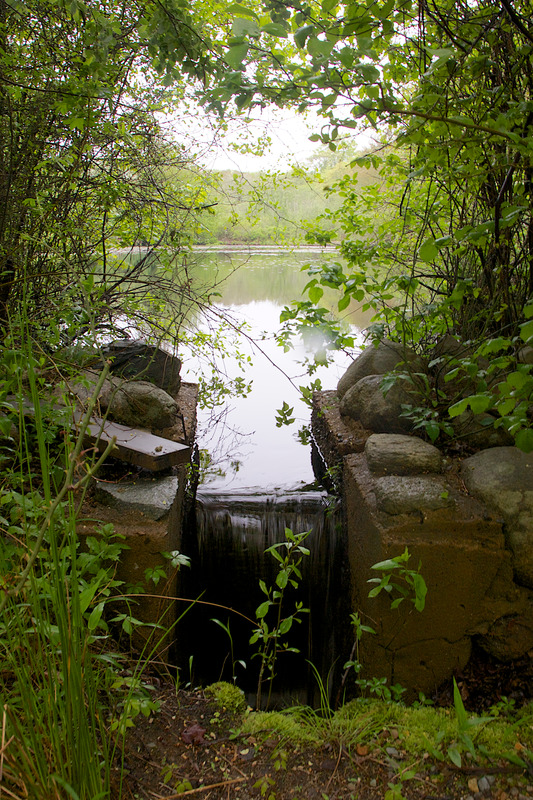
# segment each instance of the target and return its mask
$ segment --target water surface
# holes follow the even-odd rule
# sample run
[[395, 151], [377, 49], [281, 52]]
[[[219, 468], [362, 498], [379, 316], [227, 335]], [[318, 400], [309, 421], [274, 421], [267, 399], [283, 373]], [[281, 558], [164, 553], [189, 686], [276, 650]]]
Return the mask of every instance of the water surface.
[[[246, 397], [230, 396], [225, 406], [212, 411], [199, 409], [198, 443], [201, 449], [209, 453], [211, 464], [204, 477], [204, 489], [229, 491], [255, 487], [262, 490], [297, 489], [314, 481], [310, 458], [310, 448], [298, 440], [297, 429], [310, 422], [310, 409], [301, 399], [298, 387], [319, 378], [324, 389], [333, 389], [363, 341], [361, 331], [369, 322], [369, 316], [352, 309], [342, 315], [357, 341], [357, 346], [351, 354], [338, 353], [332, 366], [318, 368], [310, 379], [299, 362], [324, 344], [319, 341], [294, 341], [294, 348], [287, 352], [277, 345], [273, 335], [280, 329], [280, 314], [284, 306], [299, 298], [309, 278], [302, 266], [334, 255], [311, 252], [225, 252], [217, 251], [195, 253], [192, 272], [200, 283], [207, 286], [216, 283], [221, 296], [216, 299], [215, 307], [230, 315], [237, 327], [246, 322], [249, 327], [248, 338], [240, 340], [240, 350], [253, 361], [240, 374], [236, 359], [229, 356], [219, 360], [219, 366], [230, 378], [242, 374], [246, 382], [253, 381], [252, 392]], [[285, 402], [294, 408], [295, 423], [289, 427], [276, 425], [276, 411]], [[185, 354], [182, 378], [194, 381], [201, 366], [192, 353]], [[335, 309], [337, 296], [332, 292], [322, 300], [326, 307]]]

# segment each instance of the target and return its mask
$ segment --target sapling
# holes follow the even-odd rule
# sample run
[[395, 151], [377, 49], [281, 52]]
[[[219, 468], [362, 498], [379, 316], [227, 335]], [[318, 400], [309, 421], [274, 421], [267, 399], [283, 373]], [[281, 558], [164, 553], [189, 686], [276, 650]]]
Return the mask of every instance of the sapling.
[[[286, 589], [290, 586], [297, 589], [302, 579], [300, 567], [304, 557], [309, 555], [309, 549], [302, 544], [312, 531], [296, 534], [285, 527], [285, 540], [275, 544], [265, 550], [278, 561], [279, 567], [275, 580], [275, 586], [267, 587], [263, 580], [259, 581], [260, 588], [266, 598], [257, 608], [255, 613], [257, 625], [250, 639], [250, 644], [260, 643], [258, 651], [254, 656], [259, 656], [261, 661], [258, 680], [257, 697], [257, 707], [261, 708], [262, 687], [265, 680], [269, 681], [269, 692], [267, 704], [270, 699], [275, 672], [277, 659], [280, 652], [299, 652], [297, 648], [291, 647], [285, 638], [294, 623], [300, 623], [302, 614], [309, 613], [309, 609], [303, 607], [303, 603], [296, 600], [293, 613], [284, 615], [284, 602]], [[275, 622], [271, 628], [266, 618], [272, 610], [275, 615]]]

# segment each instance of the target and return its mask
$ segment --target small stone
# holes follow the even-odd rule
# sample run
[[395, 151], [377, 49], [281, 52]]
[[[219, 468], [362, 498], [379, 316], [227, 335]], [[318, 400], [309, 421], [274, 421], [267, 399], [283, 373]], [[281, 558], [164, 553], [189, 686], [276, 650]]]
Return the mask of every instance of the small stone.
[[519, 795], [519, 791], [517, 787], [512, 787], [510, 790], [510, 794], [512, 797], [516, 797]]
[[390, 757], [394, 758], [398, 758], [400, 755], [399, 751], [394, 747], [386, 747], [386, 752]]
[[425, 475], [423, 476], [389, 476], [377, 478], [375, 482], [375, 493], [378, 509], [392, 515], [420, 511], [424, 512], [449, 507], [455, 505], [455, 499], [450, 496], [450, 487], [442, 477]]
[[373, 778], [369, 781], [369, 785], [372, 787], [376, 787], [377, 785], [377, 779]]
[[479, 788], [477, 779], [475, 777], [471, 777], [473, 778], [468, 779], [468, 789], [474, 794], [479, 792]]
[[486, 776], [482, 776], [478, 781], [479, 792], [485, 792], [490, 790], [490, 785], [491, 785]]
[[443, 459], [439, 450], [435, 447], [417, 437], [398, 434], [372, 434], [368, 439], [365, 446], [365, 453], [370, 471], [376, 475], [407, 475], [425, 472], [440, 473], [443, 468]]

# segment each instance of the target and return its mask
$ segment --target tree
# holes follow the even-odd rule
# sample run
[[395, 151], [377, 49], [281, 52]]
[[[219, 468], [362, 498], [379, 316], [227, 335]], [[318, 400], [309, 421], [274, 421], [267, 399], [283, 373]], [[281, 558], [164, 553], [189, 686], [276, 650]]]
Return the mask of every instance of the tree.
[[[490, 377], [476, 368], [476, 396], [484, 395], [483, 401], [470, 403], [471, 409], [498, 409], [504, 422], [526, 449], [533, 449], [533, 435], [527, 410], [533, 390], [530, 364], [516, 364], [516, 355], [531, 341], [533, 306], [533, 33], [530, 2], [426, 0], [381, 0], [359, 3], [327, 0], [323, 3], [268, 0], [260, 12], [237, 5], [227, 60], [235, 66], [219, 90], [218, 99], [232, 96], [243, 109], [267, 100], [304, 109], [314, 105], [326, 122], [316, 138], [334, 150], [343, 131], [356, 131], [367, 125], [379, 132], [388, 146], [360, 161], [380, 169], [384, 180], [381, 192], [373, 186], [364, 197], [348, 175], [333, 187], [345, 197], [337, 219], [343, 229], [342, 251], [347, 263], [313, 278], [309, 286], [318, 302], [320, 281], [341, 290], [340, 308], [346, 308], [352, 296], [382, 308], [380, 330], [427, 347], [446, 331], [483, 347], [472, 360], [478, 365], [481, 353], [513, 375], [514, 389], [500, 384], [500, 394], [489, 391]], [[372, 215], [377, 203], [388, 210], [380, 225]]]
[[41, 325], [46, 339], [52, 310], [67, 323], [83, 332], [89, 315], [112, 317], [125, 310], [125, 293], [120, 290], [127, 286], [129, 306], [146, 292], [147, 257], [134, 262], [112, 255], [117, 248], [146, 243], [156, 246], [172, 238], [174, 250], [190, 233], [190, 221], [203, 203], [201, 186], [174, 186], [168, 178], [191, 160], [183, 147], [166, 136], [161, 116], [170, 103], [217, 71], [217, 57], [209, 38], [209, 20], [196, 13], [194, 20], [186, 5], [174, 0], [159, 2], [64, 2], [60, 0], [0, 0], [0, 322], [4, 327], [23, 299], [29, 309], [35, 335]]

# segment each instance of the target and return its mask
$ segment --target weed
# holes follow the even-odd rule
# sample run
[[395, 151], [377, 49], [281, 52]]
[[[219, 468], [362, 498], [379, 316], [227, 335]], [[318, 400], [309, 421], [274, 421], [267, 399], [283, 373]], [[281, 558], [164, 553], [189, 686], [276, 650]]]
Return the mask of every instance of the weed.
[[[301, 623], [300, 615], [310, 610], [303, 608], [303, 603], [296, 601], [293, 612], [284, 616], [284, 600], [287, 587], [297, 588], [302, 578], [300, 567], [304, 557], [309, 555], [309, 550], [303, 544], [311, 531], [295, 534], [286, 527], [285, 532], [285, 541], [274, 544], [265, 551], [273, 556], [278, 561], [279, 567], [274, 587], [267, 587], [263, 579], [258, 582], [267, 599], [260, 604], [256, 610], [257, 627], [250, 638], [250, 644], [260, 643], [258, 652], [254, 654], [260, 657], [261, 662], [259, 673], [257, 693], [257, 707], [261, 708], [262, 688], [265, 680], [269, 682], [269, 692], [267, 700], [267, 707], [269, 703], [279, 652], [299, 652], [296, 648], [290, 646], [284, 638], [295, 623]], [[270, 611], [274, 611], [275, 619], [271, 628], [266, 618]]]
[[261, 797], [267, 800], [276, 800], [276, 795], [272, 788], [275, 786], [275, 781], [268, 775], [264, 775], [256, 781], [253, 788], [259, 789]]
[[[424, 611], [427, 588], [424, 578], [420, 573], [421, 563], [415, 571], [407, 566], [410, 556], [407, 546], [402, 555], [376, 563], [370, 569], [382, 572], [381, 577], [368, 579], [368, 583], [378, 584], [367, 594], [370, 598], [375, 597], [382, 591], [389, 593], [391, 597], [391, 609], [397, 608], [405, 599], [409, 599], [414, 605], [418, 612]], [[395, 591], [399, 596], [392, 600], [392, 592]]]

